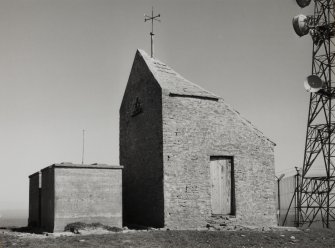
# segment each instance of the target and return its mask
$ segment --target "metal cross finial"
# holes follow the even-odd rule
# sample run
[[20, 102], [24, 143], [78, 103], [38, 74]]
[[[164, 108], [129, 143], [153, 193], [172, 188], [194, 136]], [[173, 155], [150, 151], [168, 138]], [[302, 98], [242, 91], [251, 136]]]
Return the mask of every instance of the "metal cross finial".
[[150, 33], [151, 39], [151, 57], [155, 56], [154, 55], [154, 49], [153, 38], [154, 34], [153, 27], [154, 20], [161, 22], [159, 21], [162, 21], [157, 18], [160, 17], [160, 14], [159, 14], [155, 16], [154, 15], [154, 10], [152, 6], [152, 11], [151, 16], [145, 15], [143, 16], [145, 16], [145, 20], [143, 21], [147, 22], [145, 21], [150, 21], [151, 19], [151, 24], [152, 28]]

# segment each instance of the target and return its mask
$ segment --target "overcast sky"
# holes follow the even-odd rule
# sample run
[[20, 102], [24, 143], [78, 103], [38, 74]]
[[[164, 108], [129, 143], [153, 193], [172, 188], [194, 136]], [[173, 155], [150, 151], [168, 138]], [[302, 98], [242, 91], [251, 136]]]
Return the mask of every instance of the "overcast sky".
[[301, 10], [293, 0], [205, 0], [118, 1], [110, 0], [0, 0], [0, 169], [0, 214], [5, 209], [28, 209], [28, 176], [33, 173], [51, 164], [66, 161], [81, 164], [82, 140], [82, 129], [86, 129], [86, 144], [85, 163], [99, 163], [119, 164], [119, 108], [137, 47], [150, 53], [150, 24], [144, 22], [144, 14], [149, 14], [153, 5], [163, 21], [155, 24], [155, 56], [167, 64], [186, 78], [223, 98], [267, 136], [277, 144], [275, 149], [276, 171], [280, 173], [302, 165], [309, 96], [305, 91], [303, 85], [304, 78], [311, 73], [311, 60], [312, 42], [309, 37], [297, 38], [290, 23], [294, 15], [311, 12], [311, 7]]

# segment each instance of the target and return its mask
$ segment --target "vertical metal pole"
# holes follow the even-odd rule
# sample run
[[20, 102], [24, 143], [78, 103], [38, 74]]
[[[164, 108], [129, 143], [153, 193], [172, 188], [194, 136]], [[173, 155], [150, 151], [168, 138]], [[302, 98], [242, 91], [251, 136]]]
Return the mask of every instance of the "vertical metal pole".
[[280, 224], [280, 181], [278, 178], [277, 182], [278, 186], [278, 227]]
[[301, 210], [300, 201], [300, 191], [301, 189], [299, 187], [299, 171], [298, 167], [295, 167], [297, 173], [296, 176], [296, 208], [297, 206], [296, 215], [296, 221], [297, 223], [296, 224], [298, 228], [300, 225], [300, 214]]
[[85, 129], [81, 130], [83, 131], [82, 142], [82, 164], [84, 164], [84, 155], [85, 141]]
[[[328, 133], [328, 155], [327, 176], [327, 220], [326, 227], [329, 228], [329, 224], [330, 198], [330, 175], [331, 155], [331, 134], [332, 112], [331, 114], [332, 108], [332, 97], [329, 97], [328, 102], [329, 100], [329, 106], [328, 121], [329, 121], [327, 129]], [[330, 44], [331, 42], [329, 37], [328, 40], [328, 68], [328, 77], [329, 83], [328, 88], [329, 86], [329, 92], [332, 92], [331, 77], [331, 70], [332, 72], [331, 64], [331, 60], [330, 56], [331, 52], [331, 48]], [[330, 11], [331, 5], [329, 1], [328, 4], [328, 14], [327, 12], [328, 17], [327, 24], [330, 25], [331, 23], [331, 19], [330, 21], [331, 15]]]
[[144, 20], [145, 22], [151, 20], [152, 24], [151, 22], [151, 30], [150, 34], [151, 40], [151, 58], [155, 57], [154, 56], [154, 36], [153, 38], [154, 34], [154, 20], [159, 21], [160, 21], [160, 20], [156, 18], [160, 17], [160, 14], [159, 14], [155, 16], [154, 15], [154, 10], [152, 6], [152, 11], [151, 16], [149, 16], [145, 15], [145, 20]]
[[[153, 18], [151, 19], [152, 23], [152, 29], [150, 34], [151, 36], [151, 58], [155, 57], [154, 56], [154, 43], [153, 38], [154, 34], [153, 25], [154, 20]], [[152, 15], [150, 16], [154, 17], [153, 8], [152, 6]]]
[[150, 33], [151, 37], [151, 58], [155, 57], [154, 56], [154, 52], [153, 45], [154, 47], [153, 38], [153, 33]]
[[[276, 197], [278, 197], [277, 216], [278, 220], [277, 223], [279, 227], [280, 224], [280, 219], [281, 215], [280, 210], [281, 210], [280, 197], [281, 197], [280, 194], [280, 182], [283, 178], [285, 175], [286, 174], [282, 174], [278, 177], [275, 176], [275, 177], [277, 180], [277, 192], [278, 196]], [[281, 224], [284, 225], [284, 223]], [[291, 206], [291, 203], [290, 204]]]

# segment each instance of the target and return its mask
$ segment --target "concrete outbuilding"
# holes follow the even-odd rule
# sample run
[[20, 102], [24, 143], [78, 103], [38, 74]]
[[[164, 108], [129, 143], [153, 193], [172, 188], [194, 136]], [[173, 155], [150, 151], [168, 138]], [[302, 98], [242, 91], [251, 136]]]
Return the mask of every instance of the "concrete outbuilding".
[[37, 172], [29, 176], [29, 211], [28, 226], [33, 227], [39, 227], [41, 223], [41, 172]]
[[274, 143], [267, 138], [220, 97], [185, 79], [167, 65], [149, 56], [145, 52], [138, 50], [135, 57], [120, 109], [120, 164], [124, 165], [123, 178], [123, 211], [125, 225], [137, 225], [178, 229], [190, 229], [219, 224], [230, 225], [242, 224], [246, 225], [269, 226], [276, 225], [274, 166]]
[[[40, 223], [40, 227], [45, 231], [52, 232], [64, 231], [64, 227], [68, 224], [76, 222], [93, 223], [99, 223], [110, 226], [122, 227], [122, 166], [114, 166], [103, 164], [95, 164], [89, 165], [66, 163], [54, 164], [41, 170], [41, 182], [36, 183], [37, 177], [34, 173], [30, 178], [30, 185], [32, 185], [30, 197], [30, 206], [40, 205], [40, 213], [36, 214], [36, 210], [29, 212], [29, 219], [31, 224], [36, 223]], [[41, 185], [39, 202], [36, 202], [38, 198], [36, 195], [38, 183]], [[34, 216], [40, 216], [39, 220]]]

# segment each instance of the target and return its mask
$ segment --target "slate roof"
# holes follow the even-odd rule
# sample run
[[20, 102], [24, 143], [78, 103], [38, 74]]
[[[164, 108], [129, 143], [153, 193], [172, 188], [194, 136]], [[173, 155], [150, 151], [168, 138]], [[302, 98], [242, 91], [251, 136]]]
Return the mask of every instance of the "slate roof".
[[149, 69], [153, 74], [161, 88], [164, 89], [173, 94], [183, 95], [190, 96], [198, 96], [218, 99], [219, 97], [184, 78], [170, 67], [164, 63], [155, 58], [151, 58], [147, 53], [142, 50], [137, 49], [137, 55], [141, 56], [144, 60], [149, 68]]
[[223, 98], [216, 95], [208, 91], [184, 78], [170, 67], [164, 63], [155, 58], [151, 58], [145, 51], [138, 49], [136, 53], [136, 57], [139, 56], [142, 58], [155, 78], [158, 84], [159, 84], [163, 91], [165, 90], [172, 94], [183, 96], [187, 96], [198, 97], [217, 100], [220, 99], [220, 101], [227, 106], [229, 110], [235, 114], [243, 123], [254, 131], [258, 136], [266, 139], [275, 146], [276, 144], [271, 140], [267, 137], [248, 120], [241, 115], [241, 114], [228, 104], [223, 102]]

